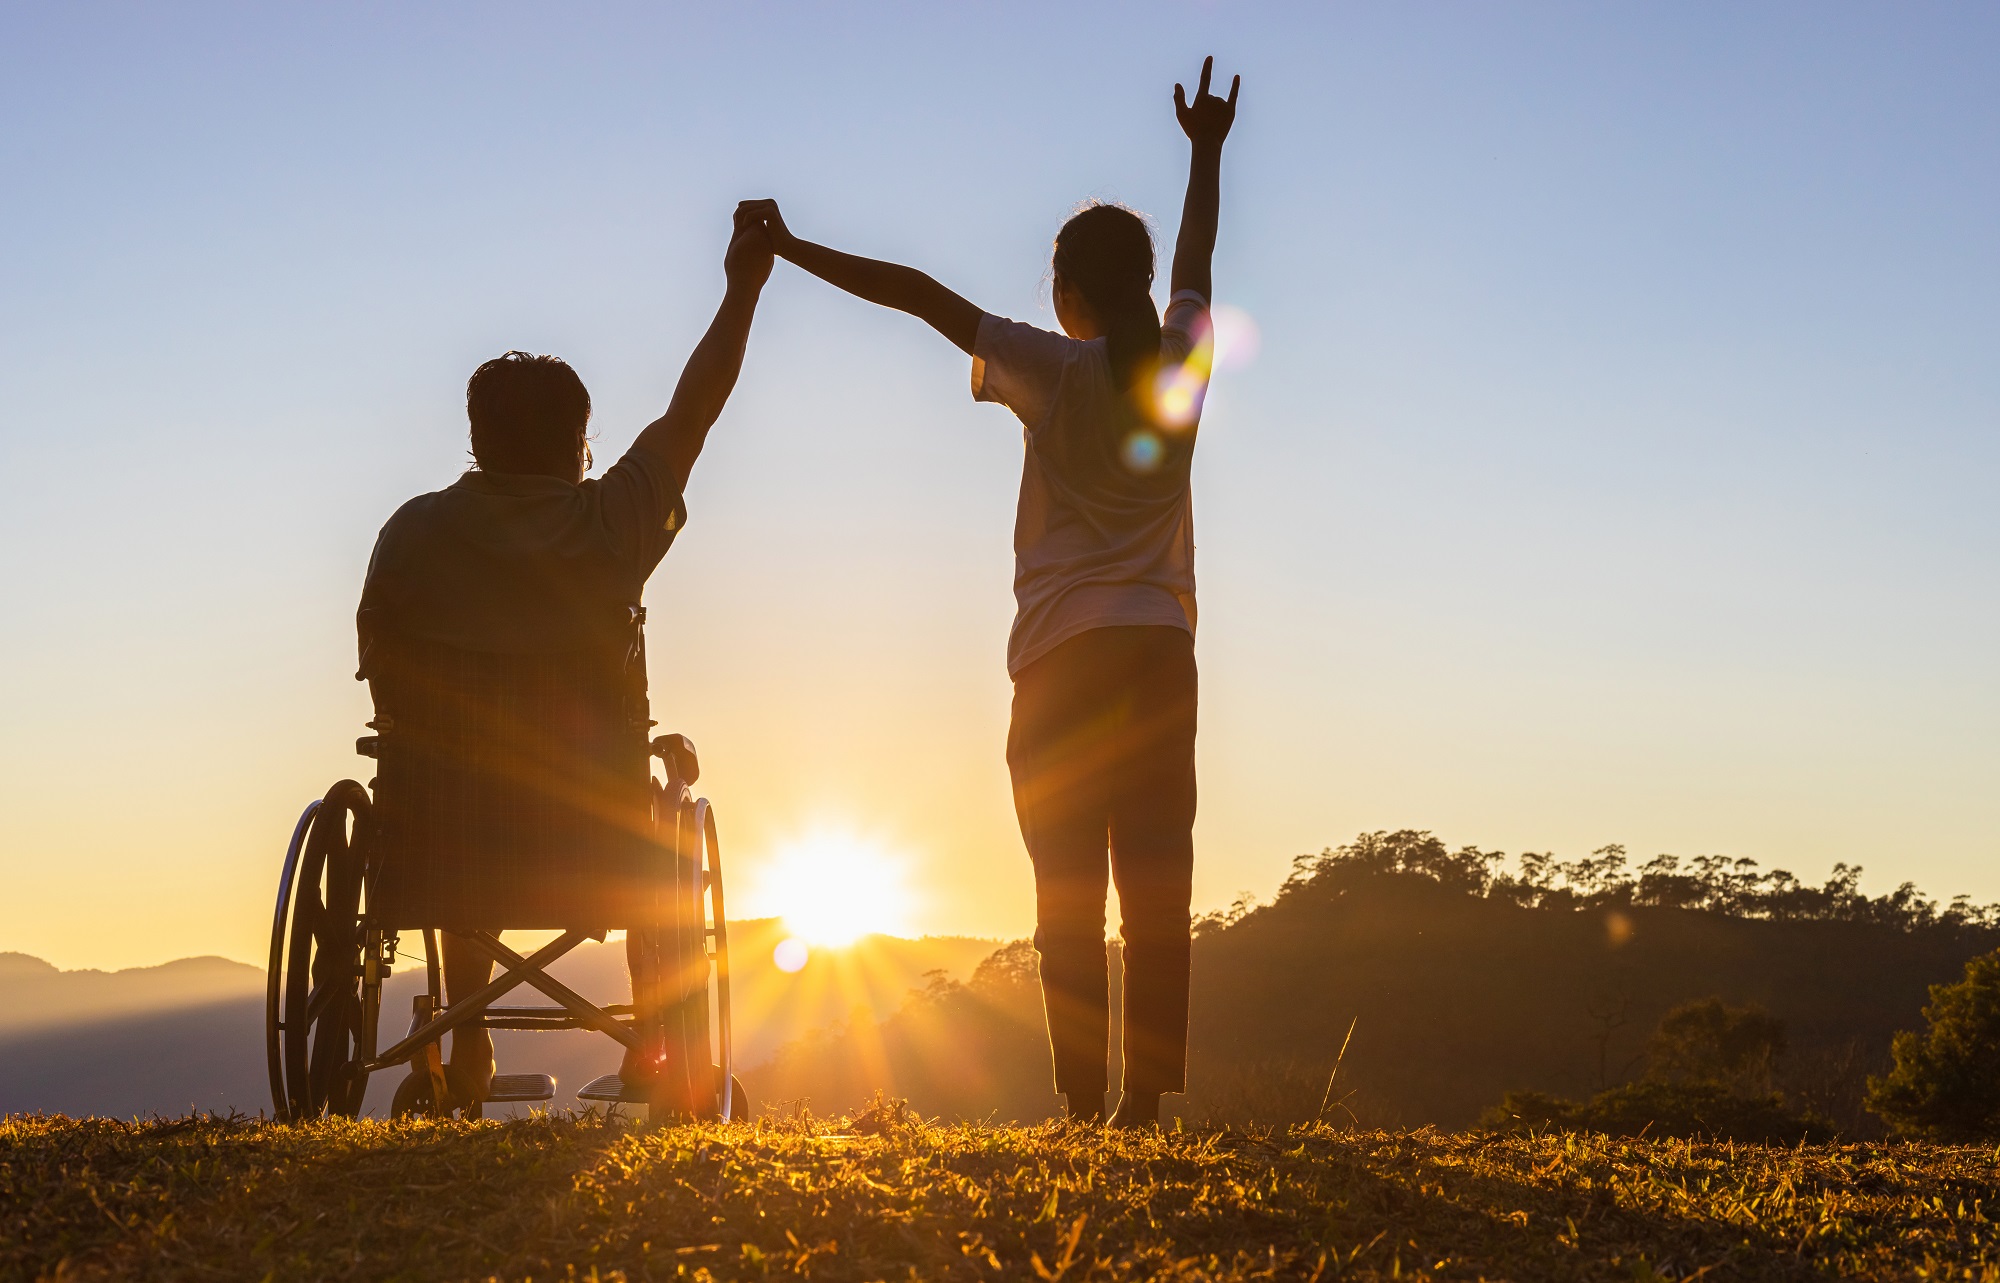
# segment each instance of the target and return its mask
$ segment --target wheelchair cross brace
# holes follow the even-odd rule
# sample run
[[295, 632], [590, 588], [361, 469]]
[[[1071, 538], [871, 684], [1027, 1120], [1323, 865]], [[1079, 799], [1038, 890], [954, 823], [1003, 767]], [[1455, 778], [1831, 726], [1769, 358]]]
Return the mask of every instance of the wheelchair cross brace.
[[[618, 1019], [614, 1012], [627, 1011], [628, 1007], [600, 1008], [547, 974], [545, 969], [587, 939], [602, 939], [601, 934], [572, 929], [526, 957], [504, 945], [492, 931], [476, 931], [459, 936], [477, 951], [503, 967], [502, 974], [423, 1024], [385, 1051], [362, 1062], [361, 1071], [371, 1073], [410, 1061], [452, 1029], [474, 1022], [491, 1027], [561, 1028], [582, 1027], [595, 1029], [636, 1050], [644, 1048], [644, 1037], [631, 1021]], [[561, 1005], [557, 1007], [491, 1009], [491, 1003], [524, 984], [531, 985]]]

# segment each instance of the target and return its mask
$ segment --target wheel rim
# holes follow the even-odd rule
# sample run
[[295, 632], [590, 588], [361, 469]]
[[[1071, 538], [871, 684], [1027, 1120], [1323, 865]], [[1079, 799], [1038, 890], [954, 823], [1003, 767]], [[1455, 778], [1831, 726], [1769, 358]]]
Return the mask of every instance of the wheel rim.
[[696, 921], [698, 948], [704, 947], [698, 938], [704, 930], [711, 930], [716, 944], [713, 960], [716, 991], [716, 1043], [720, 1075], [718, 1105], [721, 1119], [732, 1122], [743, 1117], [746, 1111], [738, 1102], [734, 1069], [731, 989], [726, 912], [719, 838], [714, 810], [705, 797], [696, 803], [696, 839], [705, 849], [708, 873], [706, 889], [714, 926], [709, 929], [698, 911]]
[[282, 942], [274, 938], [274, 953], [283, 956], [282, 984], [274, 984], [282, 1004], [277, 1026], [285, 1115], [295, 1122], [331, 1113], [358, 1114], [366, 1077], [355, 1072], [361, 1034], [361, 906], [365, 871], [362, 844], [368, 807], [367, 794], [356, 784], [343, 780], [303, 822], [307, 831], [296, 864], [289, 870], [289, 930]]
[[290, 1118], [289, 1096], [286, 1090], [282, 1043], [283, 1024], [281, 1010], [286, 966], [292, 892], [309, 827], [321, 804], [316, 798], [305, 809], [296, 825], [284, 858], [274, 915], [271, 945], [267, 968], [266, 1017], [267, 1068], [272, 1094], [274, 1112], [282, 1121]]

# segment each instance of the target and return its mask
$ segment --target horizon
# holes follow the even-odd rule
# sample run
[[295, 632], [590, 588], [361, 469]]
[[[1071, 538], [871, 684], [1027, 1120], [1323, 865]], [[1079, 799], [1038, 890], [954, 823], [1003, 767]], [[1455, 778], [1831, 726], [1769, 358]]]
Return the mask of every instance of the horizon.
[[[751, 915], [731, 914], [728, 921], [732, 929], [774, 928], [780, 946], [801, 945], [798, 966], [787, 965], [782, 954], [775, 959], [778, 970], [794, 974], [804, 969], [809, 954], [838, 955], [851, 953], [872, 940], [923, 943], [973, 942], [1003, 948], [1031, 937], [905, 929], [867, 930], [833, 939], [813, 938], [809, 928], [816, 918], [810, 915], [804, 929], [781, 912]], [[0, 962], [11, 957], [45, 965], [64, 975], [87, 973], [111, 975], [194, 962], [222, 962], [263, 972], [266, 961], [218, 954], [193, 954], [117, 967], [61, 966], [35, 954], [0, 948]], [[1300, 862], [1349, 851], [1349, 844], [1295, 856], [1292, 874], [1267, 894], [1241, 891], [1233, 902], [1196, 914], [1197, 928], [1204, 918], [1233, 923], [1238, 915], [1269, 907], [1301, 876]], [[1927, 888], [1905, 883], [1891, 890], [1914, 890], [1919, 902], [1947, 911], [1959, 900], [1975, 913], [1990, 911], [1993, 925], [2000, 925], [2000, 901], [1982, 904], [1961, 893], [1934, 894]], [[1493, 877], [1520, 885], [1527, 868], [1522, 857], [1549, 853], [1478, 851], [1488, 861]], [[1624, 861], [1613, 876], [1623, 875], [1632, 888], [1645, 873], [1644, 860], [1634, 860], [1615, 844], [1589, 853], [1592, 858], [1613, 852]], [[561, 934], [549, 929], [516, 929], [505, 933], [519, 951], [527, 952]], [[1751, 861], [1752, 869], [1743, 870], [1744, 859], [1736, 859], [1732, 872], [1757, 877], [1795, 877], [1792, 871]], [[1577, 890], [1576, 870], [1558, 862], [1546, 875], [1560, 880], [1561, 885]], [[421, 958], [399, 953], [390, 970], [399, 975], [424, 966]], [[1802, 888], [1817, 891], [1840, 882], [1831, 876], [1824, 885], [1811, 878], [1797, 879]], [[597, 947], [621, 943], [627, 934], [623, 929], [608, 931]], [[1682, 911], [1680, 907], [1643, 902], [1631, 908]], [[1380, 832], [1357, 835], [1357, 841], [1405, 836]], [[1760, 920], [1757, 914], [1733, 909], [1722, 914]], [[1119, 943], [1114, 924], [1107, 924], [1107, 944]], [[1859, 893], [1870, 900], [1884, 897], [1861, 884]], [[1441, 848], [1456, 856], [1468, 848], [1445, 843]], [[1681, 874], [1693, 876], [1692, 861], [1682, 860]], [[1580, 903], [1574, 911], [1595, 911], [1596, 905]], [[1409, 836], [1426, 838], [1434, 835], [1410, 830]]]
[[[1820, 883], [1839, 861], [1865, 867], [1866, 886], [2000, 902], [2000, 675], [2000, 367], [2000, 166], [2000, 14], [1782, 3], [1753, 11], [1243, 7], [1191, 3], [1145, 10], [798, 10], [669, 11], [619, 7], [557, 17], [521, 5], [394, 11], [15, 10], [0, 18], [0, 153], [15, 181], [1, 207], [0, 460], [23, 484], [0, 520], [1, 661], [13, 675], [0, 698], [0, 946], [73, 971], [264, 955], [279, 855], [302, 805], [365, 764], [349, 751], [369, 712], [354, 673], [353, 611], [374, 533], [400, 502], [453, 481], [466, 460], [463, 383], [478, 361], [514, 346], [567, 356], [592, 390], [599, 472], [659, 410], [721, 290], [720, 256], [736, 199], [775, 195], [798, 234], [920, 266], [990, 311], [1048, 327], [1048, 238], [1077, 201], [1109, 196], [1144, 210], [1170, 253], [1186, 162], [1169, 95], [1209, 55], [1244, 87], [1225, 169], [1215, 297], [1254, 323], [1260, 351], [1216, 378], [1194, 471], [1203, 679], [1195, 912], [1275, 890], [1295, 855], [1404, 826], [1511, 852], [1728, 854]], [[826, 933], [898, 906], [912, 935], [1014, 940], [1030, 933], [1033, 892], [1002, 761], [1018, 425], [968, 396], [966, 360], [916, 322], [847, 300], [781, 262], [761, 303], [740, 384], [688, 486], [689, 525], [648, 586], [655, 716], [699, 743], [735, 908], [771, 917], [812, 852], [840, 851], [874, 872]]]
[[[90, 967], [61, 967], [39, 956], [17, 950], [0, 949], [0, 961], [15, 958], [43, 964], [62, 974], [92, 973], [108, 975], [137, 970], [149, 970], [191, 962], [222, 962], [263, 972], [267, 969], [263, 960], [253, 961], [221, 954], [194, 954], [114, 968]], [[969, 941], [1003, 946], [1010, 941], [996, 937], [932, 933], [869, 932], [842, 944], [811, 944], [810, 949], [838, 953], [853, 950], [872, 938], [888, 939], [908, 943]], [[731, 916], [731, 925], [751, 926], [783, 922], [775, 916], [748, 917]], [[395, 975], [423, 967], [422, 960], [398, 956], [392, 970]], [[506, 932], [507, 936], [528, 939], [553, 938], [558, 932], [521, 930]], [[599, 946], [622, 942], [625, 931], [611, 931], [602, 942], [590, 942]]]

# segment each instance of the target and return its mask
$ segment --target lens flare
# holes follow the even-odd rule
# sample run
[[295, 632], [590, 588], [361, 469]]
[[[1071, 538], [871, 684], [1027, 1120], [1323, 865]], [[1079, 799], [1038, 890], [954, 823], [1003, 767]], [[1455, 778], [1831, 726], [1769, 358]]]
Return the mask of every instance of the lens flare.
[[1214, 337], [1211, 325], [1200, 323], [1193, 334], [1194, 342], [1185, 361], [1177, 365], [1164, 365], [1157, 374], [1154, 384], [1154, 418], [1165, 429], [1177, 432], [1190, 428], [1198, 421], [1214, 361]]
[[809, 948], [805, 942], [794, 937], [785, 939], [776, 946], [773, 956], [774, 963], [780, 971], [788, 973], [797, 973], [805, 967], [809, 959]]
[[1142, 475], [1151, 473], [1159, 467], [1164, 452], [1160, 438], [1151, 431], [1141, 429], [1131, 433], [1126, 439], [1121, 452], [1124, 463], [1128, 470]]
[[1255, 361], [1261, 346], [1261, 336], [1257, 324], [1248, 312], [1241, 308], [1224, 304], [1212, 309], [1214, 368], [1219, 371], [1234, 371], [1246, 368]]

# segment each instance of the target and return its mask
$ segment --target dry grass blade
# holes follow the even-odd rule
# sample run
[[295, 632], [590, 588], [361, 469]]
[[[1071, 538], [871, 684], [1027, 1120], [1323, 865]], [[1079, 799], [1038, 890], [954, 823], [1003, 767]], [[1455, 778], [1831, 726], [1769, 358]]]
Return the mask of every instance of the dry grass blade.
[[[1340, 1068], [1358, 1022], [1358, 1014], [1351, 1021], [1333, 1067], [1329, 1075], [1326, 1091], [1318, 1111], [1315, 1115], [1315, 1120], [1323, 1120], [1330, 1105], [1334, 1103], [1332, 1095]], [[1352, 1111], [1348, 1110], [1350, 1119], [1354, 1118]]]

